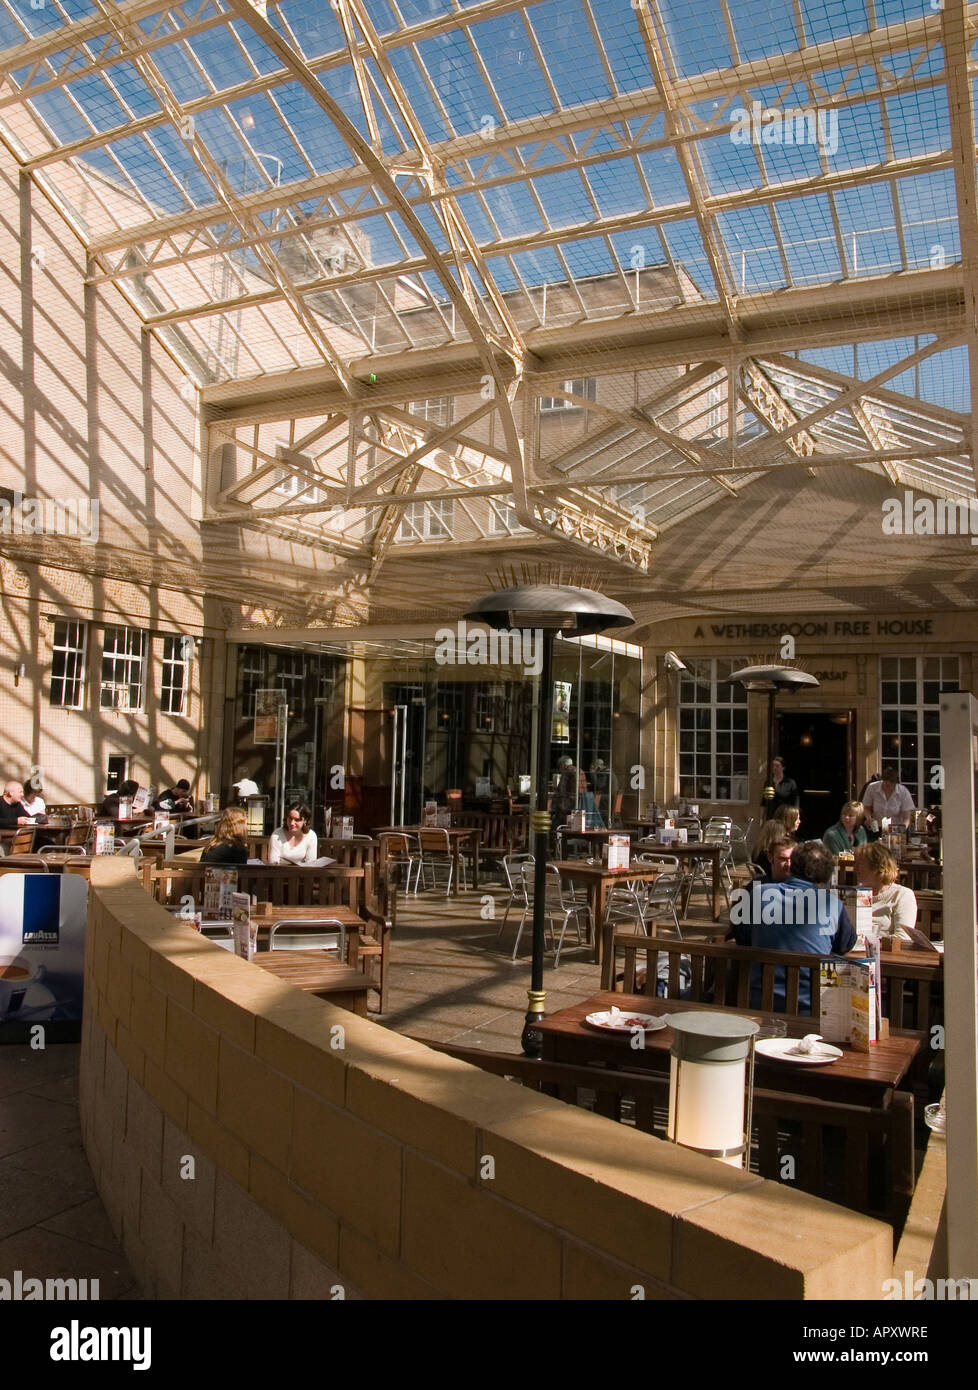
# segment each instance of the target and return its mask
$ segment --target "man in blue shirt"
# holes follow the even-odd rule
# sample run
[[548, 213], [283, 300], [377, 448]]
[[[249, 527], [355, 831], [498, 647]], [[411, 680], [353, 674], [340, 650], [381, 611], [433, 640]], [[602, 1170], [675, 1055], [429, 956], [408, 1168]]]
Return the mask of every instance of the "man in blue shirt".
[[[844, 955], [856, 945], [856, 930], [838, 897], [828, 889], [832, 877], [833, 857], [822, 841], [811, 840], [795, 847], [791, 860], [791, 876], [780, 883], [755, 883], [734, 893], [731, 898], [731, 920], [734, 940], [740, 945], [762, 949], [826, 955]], [[799, 984], [799, 1011], [810, 1012], [811, 1002], [809, 971], [804, 971]], [[785, 1003], [785, 973], [779, 967], [775, 977], [774, 1001], [776, 1009], [783, 1010]], [[755, 966], [752, 970], [751, 1007], [760, 1007], [761, 969]]]

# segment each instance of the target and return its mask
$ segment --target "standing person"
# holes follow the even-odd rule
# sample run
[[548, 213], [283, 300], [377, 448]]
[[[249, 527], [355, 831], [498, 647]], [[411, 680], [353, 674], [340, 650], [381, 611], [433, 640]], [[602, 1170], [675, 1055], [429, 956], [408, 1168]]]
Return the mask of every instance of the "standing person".
[[883, 768], [881, 782], [870, 784], [863, 798], [867, 824], [874, 832], [879, 832], [881, 819], [888, 818], [892, 824], [909, 826], [917, 808], [907, 788], [899, 782], [896, 767], [889, 765]]
[[294, 804], [287, 809], [284, 826], [275, 829], [271, 835], [269, 849], [269, 864], [284, 863], [298, 865], [311, 864], [317, 859], [318, 841], [316, 833], [310, 829], [310, 809], [303, 804]]
[[31, 817], [23, 803], [24, 797], [24, 788], [22, 784], [15, 781], [9, 781], [5, 786], [3, 795], [0, 799], [0, 829], [14, 829], [18, 826], [31, 823]]
[[797, 783], [787, 775], [784, 760], [778, 755], [772, 762], [772, 783], [774, 795], [769, 801], [764, 801], [763, 805], [767, 819], [773, 818], [780, 807], [785, 806], [799, 807], [800, 793]]
[[838, 822], [826, 830], [822, 837], [823, 841], [834, 855], [852, 852], [856, 847], [866, 843], [867, 837], [863, 827], [864, 807], [860, 801], [847, 801], [842, 808]]

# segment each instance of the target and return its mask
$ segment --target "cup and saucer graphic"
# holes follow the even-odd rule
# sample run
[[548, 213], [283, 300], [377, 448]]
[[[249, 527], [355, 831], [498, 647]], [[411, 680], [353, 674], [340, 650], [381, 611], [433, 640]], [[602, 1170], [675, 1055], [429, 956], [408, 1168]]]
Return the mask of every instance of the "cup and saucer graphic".
[[56, 1004], [55, 996], [43, 984], [44, 969], [41, 965], [23, 956], [0, 956], [0, 1021], [10, 1019], [42, 1019], [51, 1017]]

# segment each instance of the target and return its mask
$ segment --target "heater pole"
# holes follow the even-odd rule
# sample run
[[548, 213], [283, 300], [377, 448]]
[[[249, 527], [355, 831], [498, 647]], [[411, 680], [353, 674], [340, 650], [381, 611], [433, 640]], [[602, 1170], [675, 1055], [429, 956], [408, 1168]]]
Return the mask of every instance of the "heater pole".
[[548, 806], [549, 767], [551, 739], [553, 653], [554, 633], [544, 628], [542, 632], [543, 648], [539, 690], [535, 811], [531, 819], [533, 833], [534, 879], [531, 985], [528, 994], [528, 1007], [521, 1041], [524, 1053], [528, 1057], [539, 1058], [542, 1051], [542, 1039], [535, 1026], [545, 1015], [545, 993], [543, 987], [547, 874], [551, 819]]

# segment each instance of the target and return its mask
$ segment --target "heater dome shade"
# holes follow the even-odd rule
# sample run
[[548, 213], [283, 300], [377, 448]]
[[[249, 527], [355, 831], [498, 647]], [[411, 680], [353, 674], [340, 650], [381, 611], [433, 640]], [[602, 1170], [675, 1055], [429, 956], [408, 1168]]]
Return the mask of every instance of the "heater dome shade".
[[748, 691], [787, 691], [809, 687], [819, 687], [819, 681], [810, 673], [790, 667], [757, 665], [743, 668], [731, 673], [729, 680], [742, 683]]
[[520, 629], [539, 628], [563, 633], [568, 636], [592, 635], [609, 629], [629, 626], [635, 621], [632, 613], [623, 605], [593, 590], [563, 585], [532, 584], [519, 586], [494, 592], [475, 602], [465, 614], [465, 619], [482, 622], [493, 628]]

